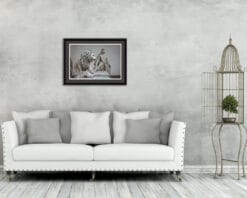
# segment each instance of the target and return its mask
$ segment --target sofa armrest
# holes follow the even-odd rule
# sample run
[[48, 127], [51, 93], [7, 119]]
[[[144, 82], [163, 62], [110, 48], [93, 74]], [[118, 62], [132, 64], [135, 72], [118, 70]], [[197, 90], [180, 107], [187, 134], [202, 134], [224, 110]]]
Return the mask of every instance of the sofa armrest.
[[182, 169], [183, 168], [184, 158], [184, 147], [185, 131], [186, 125], [184, 122], [174, 121], [173, 121], [171, 125], [170, 132], [169, 131], [169, 136], [168, 145], [174, 148], [174, 159], [175, 163], [179, 165]]
[[13, 160], [12, 153], [13, 148], [17, 147], [19, 143], [18, 142], [18, 133], [16, 125], [14, 121], [6, 121], [8, 122], [4, 122], [1, 126], [2, 135], [3, 149], [3, 157], [4, 169], [7, 170], [9, 165], [11, 164]]

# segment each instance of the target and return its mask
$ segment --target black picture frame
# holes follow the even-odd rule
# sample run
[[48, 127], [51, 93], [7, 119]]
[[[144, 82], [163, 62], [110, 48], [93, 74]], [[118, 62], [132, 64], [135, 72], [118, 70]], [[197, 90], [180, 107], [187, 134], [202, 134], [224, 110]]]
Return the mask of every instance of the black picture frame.
[[[63, 65], [64, 69], [63, 76], [63, 81], [64, 85], [126, 85], [127, 83], [127, 38], [63, 38], [63, 48], [64, 60]], [[110, 54], [117, 54], [116, 58], [112, 56], [111, 58], [114, 58], [115, 62], [120, 63], [114, 65], [117, 65], [115, 69], [120, 75], [112, 75], [110, 71], [112, 66], [110, 64], [106, 64], [102, 61], [103, 67], [104, 70], [92, 72], [92, 74], [86, 70], [86, 72], [79, 68], [88, 68], [82, 66], [84, 61], [82, 53], [91, 54], [93, 50], [84, 50], [78, 58], [78, 64], [72, 59], [72, 55], [79, 53], [80, 49], [86, 49], [86, 46], [93, 48], [94, 45], [98, 50], [101, 45], [102, 47], [100, 53], [102, 52], [107, 54], [107, 49], [110, 49], [112, 53]], [[71, 74], [75, 69], [75, 64], [77, 69], [77, 75]], [[92, 57], [96, 57], [101, 57], [99, 53], [98, 56], [94, 55]], [[108, 70], [105, 68], [109, 65]], [[99, 67], [94, 64], [94, 67]], [[108, 57], [106, 62], [108, 63]], [[84, 75], [88, 75], [85, 78]], [[99, 77], [95, 76], [95, 75], [99, 75]], [[72, 52], [77, 52], [73, 54]], [[96, 59], [94, 58], [94, 63]], [[105, 71], [106, 69], [108, 73]], [[87, 77], [92, 76], [94, 77]], [[101, 75], [102, 73], [103, 77]], [[103, 76], [106, 75], [106, 77]]]

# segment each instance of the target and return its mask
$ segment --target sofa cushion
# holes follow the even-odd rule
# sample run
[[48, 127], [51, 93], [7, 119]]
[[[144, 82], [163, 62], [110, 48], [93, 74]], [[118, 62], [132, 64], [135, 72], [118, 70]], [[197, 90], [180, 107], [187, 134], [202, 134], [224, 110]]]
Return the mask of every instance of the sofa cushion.
[[71, 139], [71, 124], [70, 113], [65, 111], [53, 111], [52, 113], [52, 117], [55, 118], [59, 118], [60, 122], [60, 133], [62, 140], [63, 143], [70, 143]]
[[125, 142], [126, 132], [126, 119], [134, 119], [132, 120], [147, 119], [149, 116], [149, 111], [143, 111], [127, 113], [118, 112], [114, 111], [116, 112], [113, 112], [113, 127], [114, 139], [114, 143], [123, 143]]
[[42, 119], [49, 118], [50, 116], [50, 110], [38, 110], [40, 111], [24, 112], [19, 112], [13, 111], [12, 114], [13, 118], [16, 123], [18, 131], [19, 144], [21, 145], [27, 143], [26, 125], [26, 120], [29, 119]]
[[164, 161], [173, 160], [174, 158], [174, 149], [171, 147], [165, 145], [155, 144], [108, 144], [104, 145], [99, 145], [95, 147], [94, 148], [94, 160], [108, 161], [112, 160], [125, 161], [154, 161], [152, 160], [160, 161]]
[[26, 128], [28, 139], [27, 137], [28, 143], [28, 144], [41, 143], [62, 143], [62, 142], [59, 131], [60, 128], [59, 123], [59, 119], [57, 118], [49, 118], [47, 119], [28, 119], [26, 125], [27, 125]]
[[89, 146], [90, 145], [70, 144], [66, 144], [60, 143], [62, 144], [31, 144], [23, 145], [19, 146], [14, 149], [13, 150], [13, 156], [14, 160], [19, 161], [62, 161], [73, 160], [77, 161], [84, 160], [88, 161], [93, 160], [93, 147]]
[[172, 122], [174, 118], [174, 112], [169, 112], [165, 114], [160, 113], [156, 112], [150, 112], [149, 117], [152, 118], [161, 118], [160, 129], [160, 140], [162, 144], [167, 145], [168, 145], [168, 141], [170, 128]]
[[135, 120], [131, 120], [127, 119], [126, 122], [126, 129], [127, 127], [126, 133], [126, 137], [125, 142], [128, 143], [133, 143], [152, 144], [159, 144], [160, 142], [160, 119], [147, 119]]
[[71, 143], [93, 144], [98, 144], [111, 143], [109, 120], [110, 112], [97, 113], [85, 112], [72, 112], [70, 113], [71, 117]]

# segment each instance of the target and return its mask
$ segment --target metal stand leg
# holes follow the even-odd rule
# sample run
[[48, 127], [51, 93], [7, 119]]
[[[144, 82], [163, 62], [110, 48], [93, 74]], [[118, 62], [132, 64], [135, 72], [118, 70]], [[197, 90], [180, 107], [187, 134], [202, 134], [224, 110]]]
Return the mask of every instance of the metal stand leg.
[[221, 135], [223, 124], [221, 124], [219, 130], [219, 141], [220, 153], [220, 158], [221, 156], [220, 160], [221, 164], [221, 169], [220, 176], [223, 176], [223, 155], [221, 141]]
[[245, 125], [242, 125], [245, 131], [246, 136], [245, 137], [245, 144], [243, 148], [242, 158], [242, 162], [243, 176], [244, 178], [246, 176], [245, 171], [245, 152], [247, 145], [247, 129]]
[[218, 124], [215, 124], [212, 129], [211, 134], [213, 148], [215, 155], [216, 168], [215, 169], [215, 176], [214, 176], [216, 179], [218, 172], [218, 159], [216, 149], [214, 142], [214, 131], [217, 125]]
[[238, 159], [237, 164], [238, 162], [237, 166], [238, 164], [238, 181], [240, 178], [240, 159], [241, 161], [240, 157], [241, 159], [241, 154], [242, 140], [242, 131], [240, 126], [238, 123], [238, 127], [240, 132], [240, 141], [238, 155]]
[[[245, 152], [247, 145], [247, 127], [244, 125], [242, 125], [245, 131], [246, 136], [245, 137], [245, 141], [243, 149], [242, 148], [243, 131], [242, 131], [240, 123], [234, 123], [234, 125], [238, 127], [240, 136], [239, 144], [239, 148], [238, 153], [237, 160], [228, 159], [224, 159], [223, 156], [222, 145], [221, 140], [221, 136], [222, 130], [224, 123], [222, 123], [221, 125], [220, 123], [219, 131], [218, 136], [219, 134], [219, 142], [220, 156], [221, 170], [219, 175], [222, 176], [223, 176], [223, 162], [226, 161], [237, 162], [238, 174], [238, 179], [240, 179], [240, 175], [241, 157], [242, 159], [242, 165], [243, 173], [243, 177], [245, 177]], [[214, 126], [211, 133], [212, 137], [212, 141], [215, 154], [216, 162], [216, 166], [215, 177], [217, 177], [218, 173], [217, 153], [216, 150], [214, 142], [214, 132], [215, 126]], [[242, 157], [241, 155], [242, 153]]]

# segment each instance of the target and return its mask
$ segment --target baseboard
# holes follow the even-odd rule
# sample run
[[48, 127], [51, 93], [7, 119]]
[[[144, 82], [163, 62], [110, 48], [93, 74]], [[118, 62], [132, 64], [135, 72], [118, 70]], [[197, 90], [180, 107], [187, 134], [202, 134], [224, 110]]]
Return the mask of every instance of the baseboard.
[[[184, 167], [184, 171], [182, 172], [187, 173], [214, 173], [215, 171], [215, 165], [185, 165]], [[238, 169], [237, 171], [237, 166], [235, 165], [224, 165], [224, 173], [237, 173]], [[220, 172], [220, 166], [218, 166], [218, 172]], [[242, 172], [242, 167], [240, 167], [240, 172]]]

